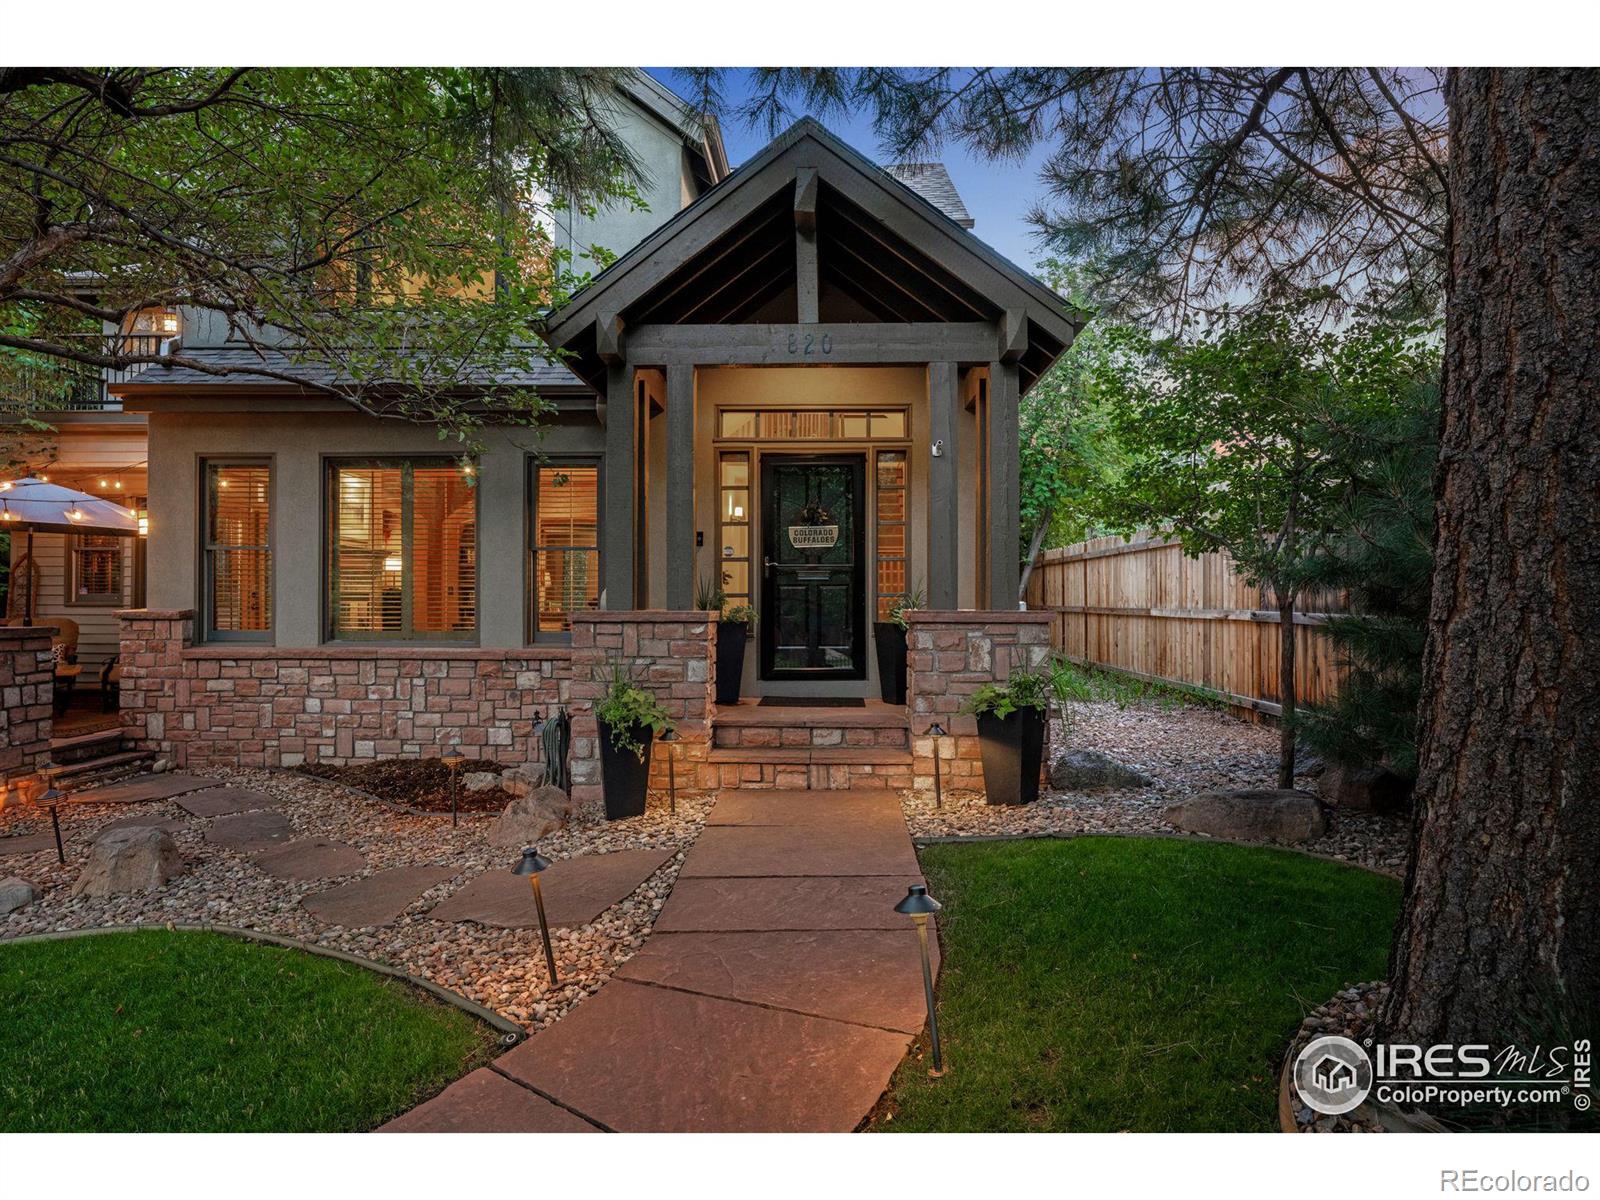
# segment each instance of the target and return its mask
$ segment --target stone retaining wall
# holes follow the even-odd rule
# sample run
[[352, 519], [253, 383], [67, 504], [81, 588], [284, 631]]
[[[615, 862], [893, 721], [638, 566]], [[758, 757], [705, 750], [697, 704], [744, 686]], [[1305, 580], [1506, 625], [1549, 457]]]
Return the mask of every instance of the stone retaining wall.
[[[574, 800], [598, 805], [602, 796], [598, 733], [594, 707], [619, 669], [654, 694], [677, 725], [677, 775], [679, 786], [693, 786], [705, 761], [709, 742], [709, 723], [714, 704], [717, 612], [641, 610], [581, 613], [572, 617], [571, 695], [573, 706], [573, 740], [571, 756]], [[667, 778], [666, 746], [658, 744], [652, 752], [652, 786], [665, 787]]]
[[54, 664], [51, 647], [54, 627], [26, 627], [0, 626], [0, 745], [0, 781], [34, 774], [40, 765], [49, 761], [53, 711]]
[[926, 731], [936, 722], [951, 736], [940, 739], [943, 786], [983, 790], [982, 770], [975, 718], [959, 711], [971, 695], [984, 683], [1005, 681], [1017, 667], [1038, 668], [1051, 654], [1049, 612], [997, 611], [915, 611], [908, 614], [908, 702], [915, 786], [919, 789], [932, 789], [934, 741]]
[[130, 744], [160, 753], [176, 767], [233, 766], [295, 766], [307, 762], [343, 764], [374, 758], [437, 755], [451, 750], [512, 765], [541, 760], [541, 748], [531, 729], [536, 718], [568, 699], [570, 651], [565, 647], [525, 647], [509, 651], [458, 647], [329, 646], [298, 650], [246, 644], [194, 645], [194, 613], [188, 610], [134, 610], [121, 613], [121, 708], [124, 733]]

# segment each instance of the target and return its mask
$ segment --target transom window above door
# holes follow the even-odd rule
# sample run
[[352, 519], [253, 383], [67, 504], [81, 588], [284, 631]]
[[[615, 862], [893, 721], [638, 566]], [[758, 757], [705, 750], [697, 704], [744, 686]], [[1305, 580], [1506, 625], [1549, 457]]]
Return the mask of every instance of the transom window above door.
[[718, 437], [731, 440], [849, 440], [902, 439], [908, 436], [906, 410], [742, 409], [724, 409], [719, 412]]

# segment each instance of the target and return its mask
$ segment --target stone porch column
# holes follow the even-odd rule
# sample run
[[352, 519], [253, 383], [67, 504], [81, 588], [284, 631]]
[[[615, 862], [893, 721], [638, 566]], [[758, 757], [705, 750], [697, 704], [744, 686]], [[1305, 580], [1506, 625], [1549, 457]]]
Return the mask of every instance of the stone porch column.
[[51, 640], [57, 629], [50, 626], [0, 626], [0, 743], [0, 782], [30, 775], [49, 760], [53, 717], [54, 663]]
[[191, 732], [210, 715], [203, 700], [198, 707], [191, 703], [191, 687], [183, 672], [182, 652], [193, 645], [195, 613], [189, 609], [143, 609], [118, 612], [121, 623], [119, 662], [121, 667], [120, 708], [123, 735], [132, 748], [152, 751], [169, 757], [174, 767], [185, 766], [185, 730]]
[[1051, 657], [1050, 612], [925, 610], [908, 613], [908, 712], [912, 742], [914, 785], [917, 789], [932, 789], [934, 741], [927, 733], [933, 723], [941, 724], [948, 734], [940, 748], [944, 786], [982, 791], [983, 781], [975, 718], [960, 711], [974, 692], [984, 683], [1003, 682], [1017, 669], [1038, 669]]
[[[699, 766], [707, 757], [714, 700], [717, 613], [694, 610], [645, 610], [574, 613], [572, 619], [571, 695], [573, 730], [571, 761], [574, 800], [596, 807], [602, 803], [601, 768], [595, 703], [604, 695], [609, 680], [620, 670], [654, 694], [677, 725], [680, 786], [687, 786], [699, 776]], [[662, 744], [652, 751], [651, 787], [665, 787], [668, 763]]]

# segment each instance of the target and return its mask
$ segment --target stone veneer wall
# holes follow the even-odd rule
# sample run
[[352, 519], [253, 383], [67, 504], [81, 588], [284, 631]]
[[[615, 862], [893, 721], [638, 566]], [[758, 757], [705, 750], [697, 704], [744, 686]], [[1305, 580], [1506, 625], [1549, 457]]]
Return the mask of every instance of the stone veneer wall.
[[0, 626], [0, 730], [0, 781], [30, 775], [49, 760], [53, 710], [54, 663], [52, 653], [53, 627]]
[[940, 748], [943, 786], [982, 791], [983, 778], [975, 718], [958, 711], [983, 683], [1005, 681], [1016, 667], [1036, 668], [1049, 659], [1051, 613], [1023, 611], [915, 611], [908, 614], [908, 702], [915, 786], [919, 789], [932, 789], [934, 741], [926, 732], [937, 721], [949, 734]]
[[[615, 671], [625, 669], [635, 682], [653, 692], [677, 725], [677, 774], [679, 787], [693, 787], [708, 751], [710, 717], [714, 707], [717, 613], [697, 610], [675, 611], [644, 610], [590, 612], [572, 616], [571, 697], [574, 705], [572, 759], [573, 799], [598, 805], [602, 796], [598, 733], [594, 707]], [[665, 787], [667, 776], [665, 746], [658, 744], [652, 752], [652, 786]]]
[[121, 708], [124, 733], [131, 744], [165, 755], [175, 767], [232, 766], [295, 766], [309, 761], [342, 764], [381, 757], [438, 755], [454, 748], [467, 755], [515, 765], [542, 760], [541, 747], [531, 731], [536, 716], [567, 700], [570, 652], [566, 647], [526, 647], [510, 650], [444, 646], [330, 646], [297, 650], [238, 642], [194, 646], [194, 612], [187, 610], [134, 610], [121, 613]]

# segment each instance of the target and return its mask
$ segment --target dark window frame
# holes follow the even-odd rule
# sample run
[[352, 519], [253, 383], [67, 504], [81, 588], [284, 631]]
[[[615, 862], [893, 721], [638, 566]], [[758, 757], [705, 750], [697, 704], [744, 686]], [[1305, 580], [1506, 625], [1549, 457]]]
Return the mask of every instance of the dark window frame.
[[[276, 565], [274, 549], [277, 516], [276, 467], [274, 456], [209, 456], [201, 458], [199, 464], [198, 544], [200, 555], [198, 608], [203, 641], [271, 642], [275, 639], [276, 603]], [[268, 471], [268, 502], [267, 542], [265, 546], [217, 545], [211, 542], [210, 480], [212, 469], [229, 467], [264, 468]], [[212, 599], [215, 551], [261, 549], [268, 553], [268, 624], [264, 630], [236, 631], [215, 629]]]
[[539, 625], [538, 553], [542, 550], [586, 550], [586, 547], [551, 547], [538, 545], [538, 481], [540, 469], [550, 468], [593, 467], [596, 471], [596, 539], [594, 547], [597, 580], [603, 580], [605, 541], [605, 508], [606, 464], [603, 455], [598, 453], [572, 453], [528, 457], [525, 475], [525, 506], [527, 517], [525, 543], [525, 577], [527, 582], [524, 606], [528, 644], [571, 645], [571, 632], [541, 631]]
[[[127, 571], [124, 556], [124, 538], [111, 535], [87, 533], [72, 533], [65, 536], [65, 570], [63, 607], [125, 607]], [[77, 594], [80, 577], [79, 554], [85, 551], [111, 551], [116, 588], [115, 592], [95, 593], [84, 596]], [[86, 546], [82, 543], [89, 538], [102, 538], [109, 544], [104, 546]]]
[[[481, 476], [475, 463], [473, 468], [474, 608], [473, 625], [470, 630], [418, 632], [410, 627], [413, 618], [414, 528], [414, 470], [418, 467], [460, 469], [460, 459], [449, 455], [405, 454], [397, 455], [323, 456], [323, 582], [320, 590], [324, 609], [323, 630], [325, 643], [338, 644], [388, 645], [477, 644], [482, 628], [482, 555], [477, 552], [482, 524]], [[338, 627], [338, 476], [340, 469], [381, 470], [398, 468], [401, 472], [401, 629], [397, 631], [340, 631]]]

